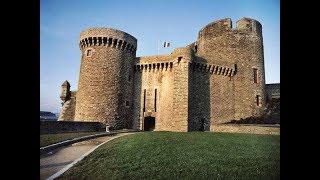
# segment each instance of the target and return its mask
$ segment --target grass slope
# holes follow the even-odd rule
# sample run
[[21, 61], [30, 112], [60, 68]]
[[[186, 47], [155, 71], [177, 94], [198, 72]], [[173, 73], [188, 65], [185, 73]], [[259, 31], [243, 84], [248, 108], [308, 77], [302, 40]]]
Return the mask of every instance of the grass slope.
[[59, 142], [79, 137], [90, 135], [102, 133], [103, 132], [83, 132], [79, 133], [68, 133], [52, 134], [48, 134], [40, 135], [40, 147], [42, 147]]
[[252, 179], [280, 179], [280, 136], [276, 135], [264, 135], [244, 134], [197, 132], [185, 133], [163, 132], [145, 132], [119, 138], [109, 142], [99, 148], [66, 172], [59, 178], [66, 179]]

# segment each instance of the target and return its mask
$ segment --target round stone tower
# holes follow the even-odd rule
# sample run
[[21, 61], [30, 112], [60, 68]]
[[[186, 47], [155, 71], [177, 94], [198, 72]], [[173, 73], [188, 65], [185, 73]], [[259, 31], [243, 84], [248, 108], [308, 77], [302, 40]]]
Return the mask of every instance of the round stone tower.
[[75, 121], [82, 121], [101, 122], [110, 125], [112, 129], [130, 128], [132, 109], [133, 85], [132, 77], [134, 61], [136, 56], [137, 43], [137, 39], [129, 34], [119, 30], [108, 28], [90, 28], [80, 32], [80, 41], [79, 45], [82, 54], [77, 96], [77, 103], [75, 115]]
[[196, 43], [196, 56], [201, 57], [205, 62], [220, 65], [231, 66], [235, 66], [235, 74], [230, 81], [233, 89], [235, 114], [233, 118], [238, 119], [253, 116], [259, 116], [263, 114], [263, 110], [265, 106], [265, 81], [264, 58], [263, 46], [262, 27], [260, 23], [256, 20], [248, 18], [243, 18], [237, 21], [235, 29], [232, 26], [232, 22], [230, 18], [224, 18], [226, 19], [221, 19], [208, 24], [199, 31]]
[[[235, 91], [243, 89], [243, 93], [241, 97], [245, 100], [241, 102], [248, 105], [244, 107], [251, 107], [238, 112], [238, 118], [246, 114], [250, 111], [253, 116], [259, 116], [263, 114], [263, 110], [265, 106], [266, 102], [265, 93], [265, 79], [264, 56], [263, 45], [262, 26], [259, 21], [249, 18], [242, 18], [236, 22], [237, 27], [236, 31], [239, 45], [238, 48], [242, 51], [241, 55], [238, 55], [238, 66], [239, 72], [235, 82], [242, 85], [236, 86]], [[235, 117], [237, 118], [237, 112]]]

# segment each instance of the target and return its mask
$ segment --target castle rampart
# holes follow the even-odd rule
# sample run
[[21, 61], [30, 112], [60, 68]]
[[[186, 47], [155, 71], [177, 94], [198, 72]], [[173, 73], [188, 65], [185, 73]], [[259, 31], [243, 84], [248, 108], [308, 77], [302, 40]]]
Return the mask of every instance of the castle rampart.
[[102, 45], [106, 46], [106, 45], [119, 48], [128, 50], [128, 49], [134, 52], [136, 51], [137, 45], [137, 39], [129, 34], [125, 32], [118, 30], [110, 28], [88, 28], [80, 33], [80, 46]]
[[262, 115], [265, 104], [265, 78], [263, 49], [262, 26], [258, 21], [248, 18], [243, 18], [238, 21], [236, 27], [232, 29], [232, 22], [230, 18], [225, 18], [208, 24], [199, 31], [197, 40], [185, 47], [179, 47], [174, 49], [171, 54], [154, 56], [136, 57], [137, 39], [125, 32], [109, 28], [90, 28], [81, 32], [79, 44], [82, 55], [77, 96], [74, 121], [89, 121], [105, 123], [116, 129], [125, 128], [131, 128], [144, 130], [167, 131], [180, 131], [215, 130], [215, 125], [233, 120]]

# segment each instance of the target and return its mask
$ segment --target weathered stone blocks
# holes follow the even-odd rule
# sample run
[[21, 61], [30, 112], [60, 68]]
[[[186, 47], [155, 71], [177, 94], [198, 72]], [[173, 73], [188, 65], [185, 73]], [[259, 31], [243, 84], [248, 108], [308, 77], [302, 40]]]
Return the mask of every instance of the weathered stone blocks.
[[[74, 99], [75, 113], [74, 121], [85, 121], [100, 122], [110, 125], [110, 128], [131, 128], [144, 130], [151, 129], [158, 131], [214, 131], [215, 125], [242, 118], [262, 115], [265, 104], [265, 78], [263, 49], [262, 26], [258, 21], [248, 18], [243, 18], [236, 22], [237, 26], [233, 29], [231, 19], [227, 18], [210, 23], [199, 31], [197, 41], [187, 46], [174, 49], [170, 55], [136, 57], [137, 41], [133, 36], [118, 30], [107, 28], [90, 28], [81, 32], [79, 45], [82, 53], [78, 91]], [[72, 109], [69, 108], [68, 112], [72, 114]]]

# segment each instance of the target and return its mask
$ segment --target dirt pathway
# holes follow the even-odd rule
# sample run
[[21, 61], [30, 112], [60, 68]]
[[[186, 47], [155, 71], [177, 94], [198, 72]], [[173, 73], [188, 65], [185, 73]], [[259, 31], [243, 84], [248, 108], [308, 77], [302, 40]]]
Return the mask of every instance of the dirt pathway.
[[120, 133], [110, 136], [100, 137], [72, 144], [72, 145], [61, 147], [42, 155], [40, 155], [40, 180], [45, 179], [51, 176], [66, 166], [82, 156], [83, 155], [100, 144], [104, 142], [109, 141], [122, 136], [132, 134], [134, 133]]

